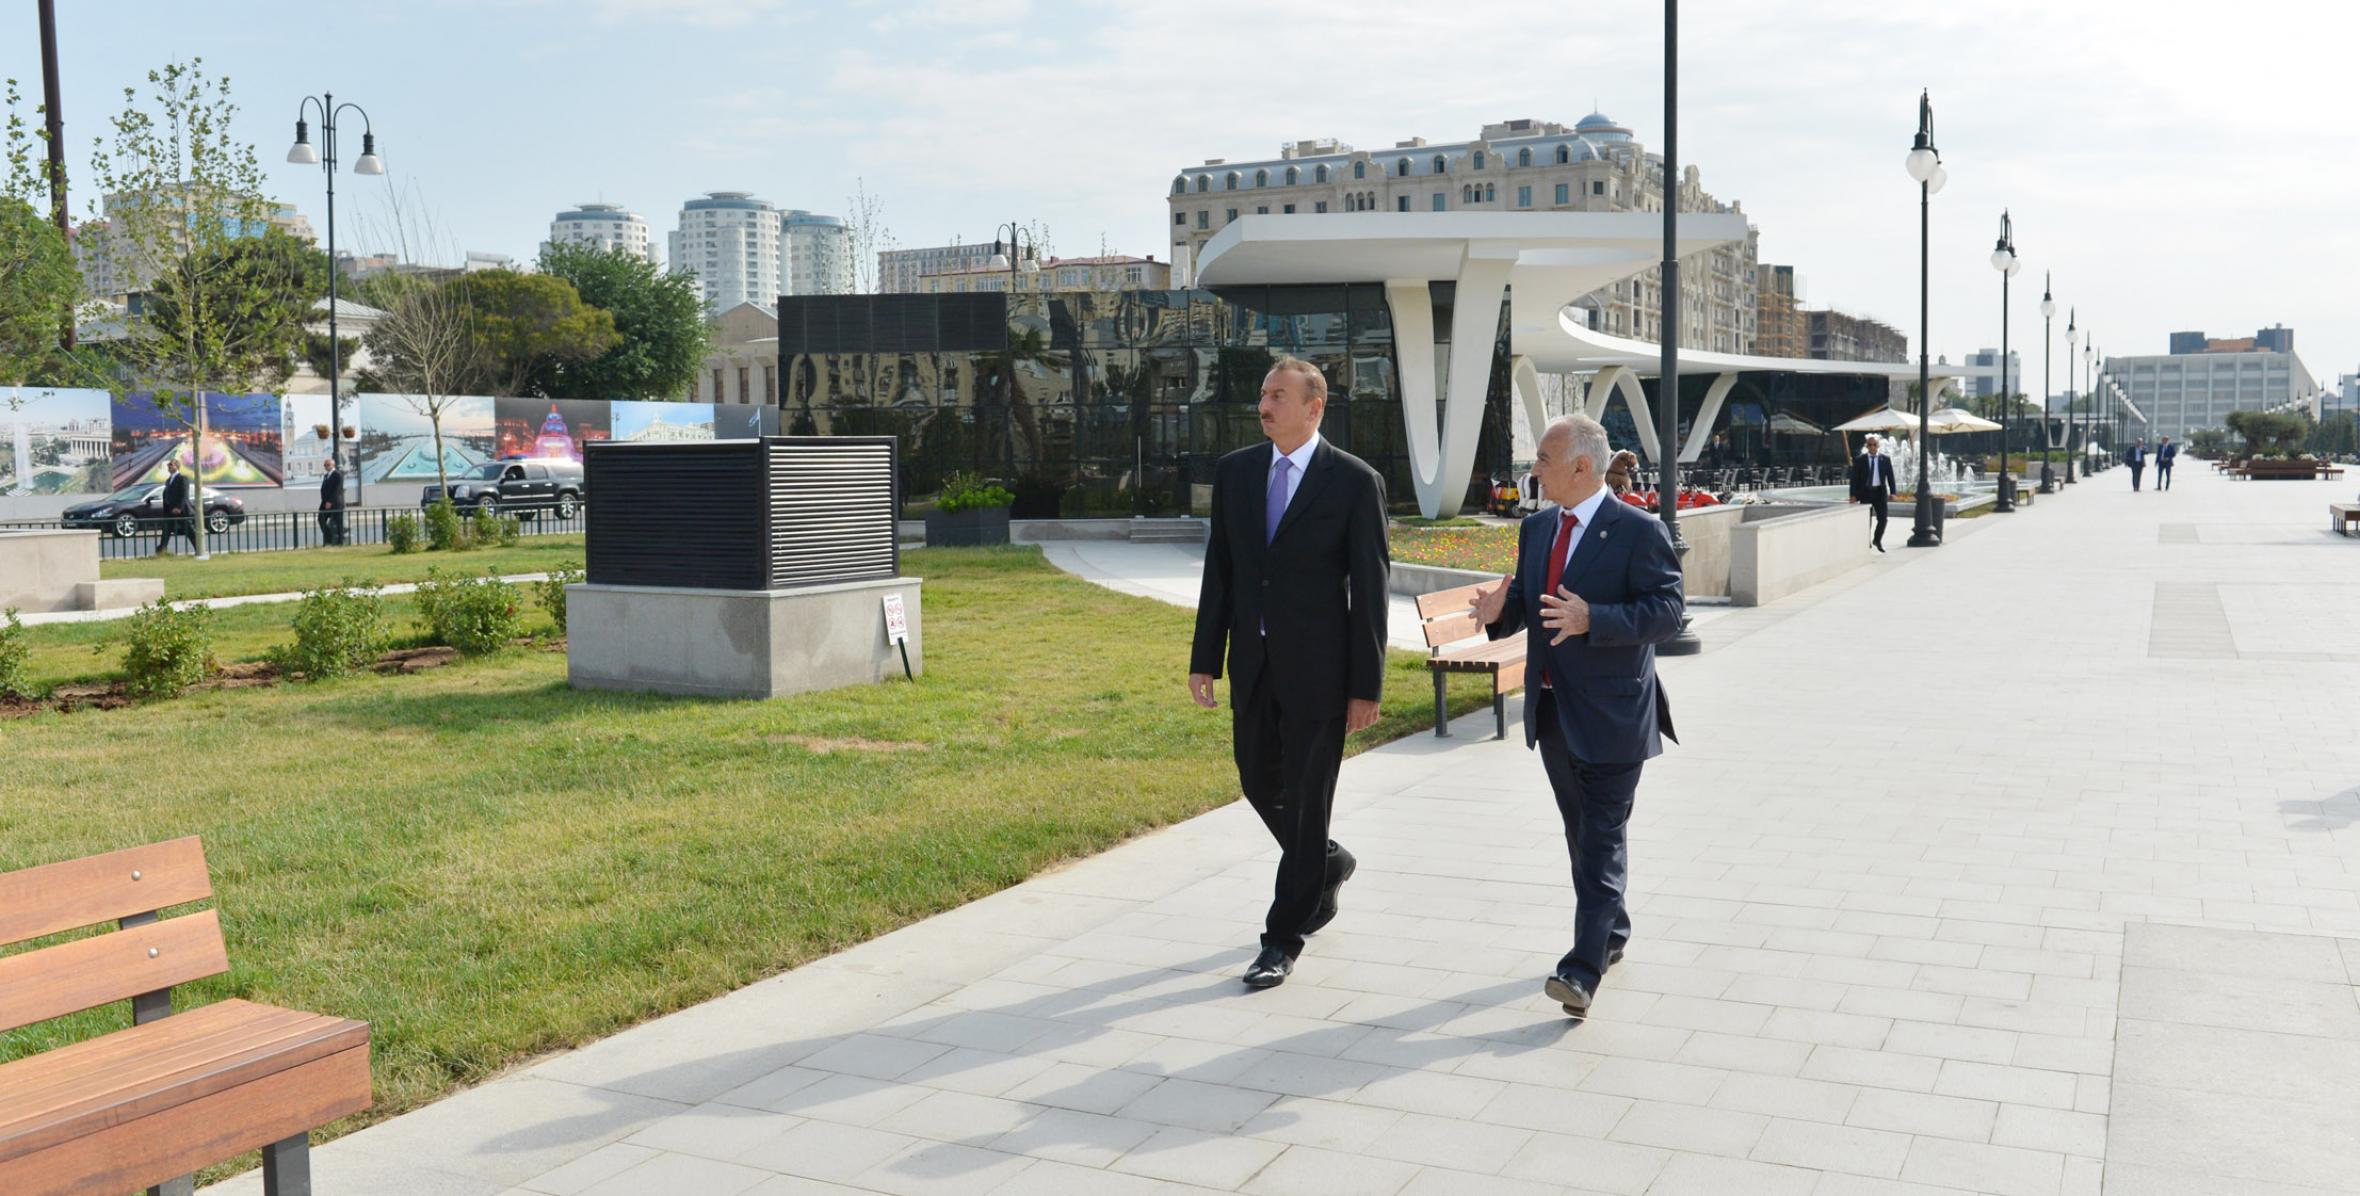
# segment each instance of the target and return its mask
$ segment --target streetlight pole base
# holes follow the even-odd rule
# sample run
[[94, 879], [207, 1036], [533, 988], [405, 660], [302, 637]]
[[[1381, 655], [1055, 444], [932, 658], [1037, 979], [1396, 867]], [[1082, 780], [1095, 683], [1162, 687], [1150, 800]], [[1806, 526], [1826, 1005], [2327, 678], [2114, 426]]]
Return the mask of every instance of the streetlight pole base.
[[1996, 513], [2013, 513], [2016, 509], [2014, 497], [2014, 479], [2004, 468], [1998, 479], [1995, 503], [1992, 510]]
[[1942, 545], [1941, 532], [1936, 528], [1930, 495], [1922, 491], [1914, 503], [1914, 525], [1904, 547], [1917, 548], [1938, 547]]
[[[1656, 651], [1659, 656], [1685, 656], [1699, 654], [1703, 647], [1701, 640], [1693, 631], [1689, 617], [1683, 612], [1677, 630], [1671, 638], [1656, 644]], [[1685, 539], [1675, 538], [1673, 547], [1681, 562], [1683, 574], [1691, 546]]]

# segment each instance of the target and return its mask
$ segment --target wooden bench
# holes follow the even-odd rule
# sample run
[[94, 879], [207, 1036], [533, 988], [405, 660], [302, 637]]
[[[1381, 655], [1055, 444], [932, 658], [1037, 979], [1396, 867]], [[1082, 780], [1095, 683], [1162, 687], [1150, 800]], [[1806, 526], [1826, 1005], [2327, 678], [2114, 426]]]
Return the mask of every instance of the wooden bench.
[[2329, 507], [2330, 517], [2330, 526], [2341, 535], [2349, 535], [2354, 524], [2360, 523], [2360, 503], [2331, 503]]
[[1417, 596], [1416, 604], [1430, 658], [1435, 690], [1435, 736], [1448, 737], [1448, 676], [1453, 673], [1483, 674], [1491, 678], [1496, 738], [1505, 738], [1505, 695], [1522, 687], [1526, 653], [1526, 636], [1520, 635], [1457, 647], [1445, 647], [1485, 632], [1469, 607], [1481, 585], [1469, 585]]
[[229, 970], [218, 914], [212, 909], [159, 921], [160, 911], [212, 896], [200, 841], [191, 837], [0, 875], [0, 947], [112, 921], [118, 929], [0, 958], [0, 1032], [122, 1001], [131, 1001], [132, 1026], [0, 1065], [0, 1194], [42, 1196], [145, 1190], [153, 1196], [190, 1193], [196, 1169], [260, 1147], [265, 1191], [273, 1196], [309, 1196], [308, 1131], [371, 1105], [368, 1024], [230, 999], [173, 1015], [171, 988]]

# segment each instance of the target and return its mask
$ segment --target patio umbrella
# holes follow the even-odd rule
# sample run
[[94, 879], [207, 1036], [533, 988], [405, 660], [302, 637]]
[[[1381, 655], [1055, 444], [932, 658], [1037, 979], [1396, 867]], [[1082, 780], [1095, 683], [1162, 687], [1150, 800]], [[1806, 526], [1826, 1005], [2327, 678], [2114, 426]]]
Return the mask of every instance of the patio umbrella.
[[1917, 425], [1917, 415], [1898, 411], [1888, 406], [1871, 413], [1837, 425], [1835, 430], [1841, 432], [1866, 432], [1913, 431]]
[[1943, 408], [1931, 412], [1928, 417], [1929, 431], [1936, 436], [1957, 433], [1999, 431], [2002, 425], [1957, 408]]

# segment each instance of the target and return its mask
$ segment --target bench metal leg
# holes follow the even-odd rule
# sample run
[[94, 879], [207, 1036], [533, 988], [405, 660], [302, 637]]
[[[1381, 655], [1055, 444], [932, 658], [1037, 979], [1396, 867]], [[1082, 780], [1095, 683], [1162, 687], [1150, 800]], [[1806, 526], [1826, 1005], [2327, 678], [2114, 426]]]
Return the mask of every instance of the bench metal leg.
[[307, 1131], [263, 1147], [263, 1175], [265, 1196], [311, 1196], [312, 1189], [309, 1165], [308, 1136]]
[[1494, 704], [1495, 722], [1495, 739], [1505, 740], [1505, 717], [1504, 713], [1505, 693], [1495, 688]]
[[194, 1188], [194, 1175], [186, 1175], [149, 1187], [146, 1191], [149, 1196], [193, 1196]]
[[1436, 737], [1446, 739], [1449, 735], [1447, 728], [1448, 715], [1447, 710], [1447, 673], [1438, 669], [1433, 671], [1435, 694], [1434, 716]]

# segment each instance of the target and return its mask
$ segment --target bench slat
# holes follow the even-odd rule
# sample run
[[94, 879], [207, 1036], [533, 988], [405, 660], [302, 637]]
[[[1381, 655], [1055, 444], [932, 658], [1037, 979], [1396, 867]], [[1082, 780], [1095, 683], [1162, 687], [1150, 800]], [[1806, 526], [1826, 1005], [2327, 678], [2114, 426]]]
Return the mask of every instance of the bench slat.
[[225, 972], [229, 964], [216, 910], [205, 911], [0, 958], [0, 1032]]
[[0, 1158], [22, 1152], [15, 1141], [32, 1126], [53, 1116], [64, 1101], [153, 1084], [181, 1068], [301, 1034], [323, 1019], [318, 1015], [228, 999], [143, 1025], [82, 1041], [0, 1065]]
[[0, 874], [0, 946], [204, 899], [212, 893], [200, 840], [194, 836], [99, 855]]
[[119, 1037], [145, 1041], [171, 1021], [194, 1020], [207, 1011], [219, 1011], [202, 1043], [185, 1043], [171, 1052], [169, 1063], [126, 1065], [67, 1047], [36, 1058], [65, 1055], [67, 1066], [51, 1068], [38, 1093], [14, 1091], [15, 1064], [0, 1066], [0, 1082], [10, 1087], [6, 1113], [0, 1113], [0, 1161], [32, 1154], [119, 1124], [264, 1079], [323, 1057], [367, 1045], [367, 1024], [232, 1000], [95, 1040], [89, 1046]]
[[0, 1190], [15, 1196], [73, 1196], [93, 1192], [120, 1192], [144, 1188], [367, 1109], [371, 1101], [367, 1047], [357, 1046], [146, 1116], [132, 1118], [43, 1150], [0, 1161]]
[[1472, 612], [1463, 611], [1455, 615], [1444, 615], [1421, 624], [1427, 646], [1432, 649], [1484, 634], [1484, 625], [1479, 623]]
[[1483, 585], [1491, 583], [1476, 583], [1418, 595], [1415, 600], [1420, 619], [1430, 619], [1468, 608]]

